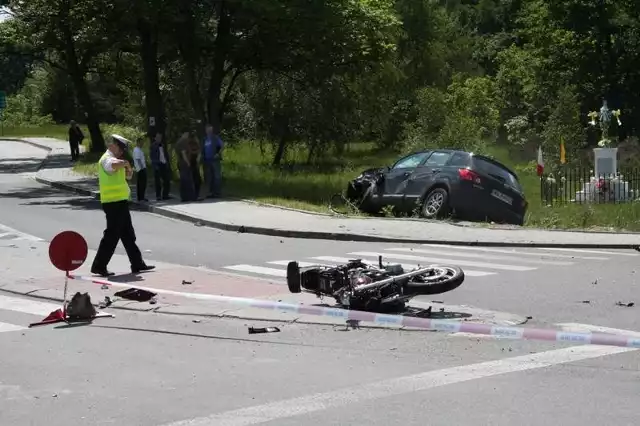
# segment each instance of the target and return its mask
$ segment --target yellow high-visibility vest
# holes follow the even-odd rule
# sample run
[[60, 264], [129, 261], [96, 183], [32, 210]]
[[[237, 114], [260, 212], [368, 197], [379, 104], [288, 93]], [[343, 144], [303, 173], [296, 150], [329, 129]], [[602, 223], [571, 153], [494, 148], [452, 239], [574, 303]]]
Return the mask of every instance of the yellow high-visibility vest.
[[107, 151], [101, 158], [98, 163], [99, 190], [101, 203], [108, 203], [129, 200], [130, 196], [130, 189], [126, 179], [125, 169], [120, 169], [111, 174], [108, 174], [101, 165], [102, 161], [110, 154]]

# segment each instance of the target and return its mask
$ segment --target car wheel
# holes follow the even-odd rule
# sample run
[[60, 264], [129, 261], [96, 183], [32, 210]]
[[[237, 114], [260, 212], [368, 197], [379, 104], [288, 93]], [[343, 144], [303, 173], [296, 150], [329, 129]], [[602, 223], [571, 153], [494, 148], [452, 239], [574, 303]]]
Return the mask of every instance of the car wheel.
[[430, 219], [442, 217], [447, 213], [449, 208], [448, 201], [448, 192], [443, 188], [435, 188], [426, 195], [423, 202], [421, 212], [423, 217]]

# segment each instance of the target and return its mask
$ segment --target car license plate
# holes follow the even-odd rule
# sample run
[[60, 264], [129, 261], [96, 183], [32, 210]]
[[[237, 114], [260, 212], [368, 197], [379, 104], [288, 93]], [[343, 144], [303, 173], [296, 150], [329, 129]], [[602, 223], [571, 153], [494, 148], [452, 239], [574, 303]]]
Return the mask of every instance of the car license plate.
[[494, 197], [502, 201], [507, 204], [512, 205], [513, 203], [513, 199], [505, 194], [499, 191], [495, 190], [493, 190], [491, 194]]

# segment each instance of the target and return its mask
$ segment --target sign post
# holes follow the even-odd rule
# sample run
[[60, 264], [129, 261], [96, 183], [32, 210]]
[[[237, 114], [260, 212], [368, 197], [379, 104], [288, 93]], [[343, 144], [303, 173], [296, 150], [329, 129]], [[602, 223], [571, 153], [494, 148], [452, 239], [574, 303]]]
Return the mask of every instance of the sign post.
[[[63, 297], [63, 307], [53, 312], [42, 321], [38, 323], [32, 324], [30, 326], [51, 324], [62, 322], [68, 322], [67, 313], [67, 300], [68, 284], [70, 276], [70, 272], [75, 271], [83, 265], [88, 255], [88, 246], [86, 241], [79, 233], [72, 231], [63, 231], [54, 237], [49, 246], [49, 257], [53, 266], [60, 270], [65, 272], [65, 279]], [[99, 314], [94, 317], [98, 317], [113, 316], [109, 315]]]

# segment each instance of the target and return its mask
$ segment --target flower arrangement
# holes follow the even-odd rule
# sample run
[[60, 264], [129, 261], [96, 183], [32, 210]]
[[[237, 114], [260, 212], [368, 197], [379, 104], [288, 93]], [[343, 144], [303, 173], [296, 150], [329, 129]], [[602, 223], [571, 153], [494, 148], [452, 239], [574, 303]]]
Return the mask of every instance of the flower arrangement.
[[597, 124], [596, 119], [599, 119], [602, 135], [601, 139], [598, 143], [598, 147], [609, 147], [612, 142], [608, 136], [608, 130], [612, 116], [616, 118], [617, 125], [619, 126], [623, 125], [620, 119], [621, 113], [620, 109], [610, 111], [605, 100], [599, 112], [595, 111], [589, 112], [588, 116], [590, 120], [589, 124], [595, 127]]

